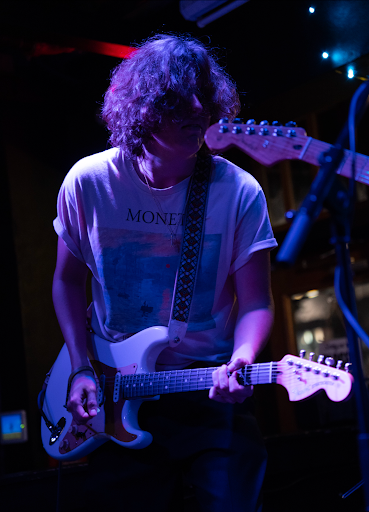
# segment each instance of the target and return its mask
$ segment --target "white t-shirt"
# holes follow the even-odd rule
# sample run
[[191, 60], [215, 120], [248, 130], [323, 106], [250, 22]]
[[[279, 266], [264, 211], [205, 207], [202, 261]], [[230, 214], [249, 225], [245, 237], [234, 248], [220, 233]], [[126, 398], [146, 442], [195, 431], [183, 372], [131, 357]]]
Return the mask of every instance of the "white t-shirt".
[[[174, 288], [175, 275], [179, 262], [179, 252], [171, 243], [171, 234], [166, 224], [170, 224], [173, 231], [177, 229], [177, 237], [182, 238], [185, 205], [189, 178], [167, 189], [150, 189], [138, 177], [130, 160], [116, 147], [82, 159], [68, 173], [59, 192], [54, 228], [73, 255], [88, 266], [92, 273], [91, 327], [96, 334], [112, 342], [120, 341], [125, 333], [134, 333], [154, 325], [168, 325]], [[158, 358], [159, 369], [181, 368], [195, 361], [205, 361], [218, 364], [229, 360], [233, 349], [233, 334], [237, 312], [231, 275], [249, 260], [253, 252], [263, 249], [271, 249], [277, 245], [271, 229], [264, 195], [260, 186], [251, 175], [220, 157], [214, 157], [214, 166], [210, 182], [203, 246], [186, 337], [177, 347], [165, 349]]]

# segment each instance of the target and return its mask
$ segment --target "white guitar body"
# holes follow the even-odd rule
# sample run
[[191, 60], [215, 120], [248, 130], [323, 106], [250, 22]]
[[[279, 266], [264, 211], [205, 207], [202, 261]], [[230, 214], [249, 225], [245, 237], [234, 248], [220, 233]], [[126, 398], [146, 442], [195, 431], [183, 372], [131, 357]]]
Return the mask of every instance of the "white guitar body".
[[143, 399], [125, 400], [120, 397], [116, 403], [111, 398], [113, 391], [113, 382], [117, 371], [123, 375], [130, 374], [155, 372], [155, 365], [158, 355], [168, 344], [167, 327], [155, 326], [144, 330], [125, 340], [114, 344], [93, 334], [90, 362], [95, 371], [98, 380], [102, 372], [112, 384], [105, 386], [106, 403], [100, 406], [100, 413], [85, 425], [77, 425], [74, 421], [72, 416], [64, 406], [66, 398], [68, 378], [71, 372], [71, 365], [68, 351], [66, 345], [64, 345], [53, 367], [47, 387], [43, 404], [43, 412], [54, 426], [64, 417], [66, 424], [58, 439], [53, 442], [51, 432], [42, 418], [41, 433], [43, 445], [47, 453], [53, 458], [63, 460], [77, 460], [89, 453], [102, 444], [110, 439], [123, 446], [135, 449], [145, 448], [152, 442], [152, 435], [140, 429], [137, 420], [138, 409], [144, 400], [150, 400], [159, 398], [159, 396]]

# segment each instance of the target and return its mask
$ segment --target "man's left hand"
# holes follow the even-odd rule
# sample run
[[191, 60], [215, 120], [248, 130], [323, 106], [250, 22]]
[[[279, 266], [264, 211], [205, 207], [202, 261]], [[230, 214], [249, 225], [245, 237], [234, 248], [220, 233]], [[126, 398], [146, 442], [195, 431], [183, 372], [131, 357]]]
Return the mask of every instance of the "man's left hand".
[[[209, 392], [209, 398], [219, 402], [228, 403], [242, 403], [247, 398], [251, 396], [253, 392], [253, 386], [243, 386], [238, 383], [236, 371], [235, 371], [250, 363], [243, 358], [238, 358], [228, 364], [229, 365], [223, 365], [213, 372], [212, 376], [214, 385]], [[229, 372], [232, 375], [228, 376]]]

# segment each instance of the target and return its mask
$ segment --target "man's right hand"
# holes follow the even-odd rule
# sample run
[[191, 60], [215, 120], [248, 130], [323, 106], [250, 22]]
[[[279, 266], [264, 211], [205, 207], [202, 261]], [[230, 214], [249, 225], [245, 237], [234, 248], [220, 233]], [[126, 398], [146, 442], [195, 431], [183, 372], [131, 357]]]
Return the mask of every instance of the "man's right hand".
[[96, 391], [96, 384], [95, 379], [89, 371], [77, 373], [72, 382], [67, 405], [67, 409], [72, 415], [77, 424], [83, 424], [85, 423], [97, 415], [98, 409]]

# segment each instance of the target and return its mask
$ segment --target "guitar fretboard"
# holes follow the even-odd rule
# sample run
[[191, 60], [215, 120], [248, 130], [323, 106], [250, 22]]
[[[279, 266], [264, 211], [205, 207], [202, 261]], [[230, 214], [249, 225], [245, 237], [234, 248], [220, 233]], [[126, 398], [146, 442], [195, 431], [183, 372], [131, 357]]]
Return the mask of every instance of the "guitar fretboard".
[[[328, 151], [331, 145], [327, 143], [312, 139], [303, 158], [304, 161], [319, 166], [318, 157], [324, 152]], [[356, 159], [355, 166], [356, 170], [355, 179], [360, 182], [369, 185], [369, 158], [363, 154], [356, 153]], [[343, 158], [339, 167], [336, 173], [349, 178], [352, 176], [352, 163], [353, 155], [352, 151], [345, 149]]]
[[[137, 374], [122, 375], [117, 373], [115, 381], [115, 387], [120, 389], [119, 396], [124, 399], [162, 394], [195, 391], [209, 389], [213, 386], [212, 373], [218, 368], [214, 367], [209, 368], [189, 369]], [[238, 381], [244, 385], [251, 385], [275, 383], [278, 373], [278, 363], [274, 362], [249, 365], [238, 371]]]

